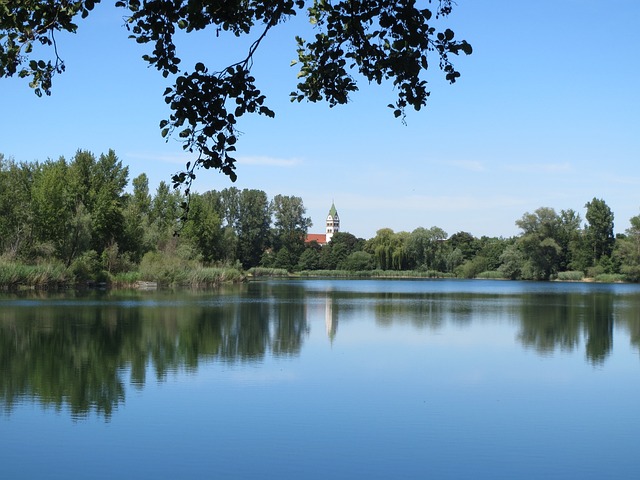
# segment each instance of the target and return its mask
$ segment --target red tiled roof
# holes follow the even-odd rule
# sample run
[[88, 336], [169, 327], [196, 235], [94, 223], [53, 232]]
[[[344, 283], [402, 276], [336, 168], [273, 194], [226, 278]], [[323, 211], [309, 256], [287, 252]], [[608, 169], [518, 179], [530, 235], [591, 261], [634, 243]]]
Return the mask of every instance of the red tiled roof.
[[326, 234], [307, 234], [307, 236], [305, 240], [305, 244], [310, 242], [315, 241], [319, 244], [325, 244], [327, 243], [326, 238]]

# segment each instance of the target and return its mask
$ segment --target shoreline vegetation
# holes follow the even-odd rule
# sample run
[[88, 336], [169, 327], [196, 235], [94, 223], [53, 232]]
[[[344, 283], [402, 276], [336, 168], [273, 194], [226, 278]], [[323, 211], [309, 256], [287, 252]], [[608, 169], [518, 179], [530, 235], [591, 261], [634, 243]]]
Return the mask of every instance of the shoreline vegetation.
[[[309, 235], [312, 225], [301, 197], [278, 194], [271, 198], [263, 190], [228, 188], [187, 195], [162, 181], [153, 194], [144, 173], [129, 182], [129, 172], [113, 151], [97, 156], [81, 149], [69, 160], [61, 158], [44, 162], [17, 162], [0, 154], [0, 264], [0, 289], [43, 288], [139, 288], [166, 287], [207, 288], [269, 276], [356, 278], [441, 278], [631, 282], [640, 282], [640, 215], [634, 216], [625, 232], [614, 234], [614, 214], [604, 200], [595, 198], [585, 204], [585, 220], [576, 210], [541, 207], [515, 221], [522, 233], [512, 237], [477, 237], [463, 230], [450, 235], [438, 226], [397, 232], [388, 227], [378, 229], [374, 237], [367, 239], [331, 227], [330, 240], [324, 234]], [[326, 223], [315, 231], [326, 230]], [[417, 224], [428, 219], [416, 218]]]
[[[355, 270], [309, 270], [294, 272], [279, 268], [254, 267], [244, 271], [239, 265], [223, 267], [186, 266], [168, 269], [158, 265], [152, 270], [122, 272], [114, 275], [103, 271], [92, 277], [77, 278], [72, 269], [56, 263], [45, 263], [37, 265], [28, 265], [12, 262], [0, 262], [0, 289], [7, 291], [15, 291], [32, 289], [39, 290], [87, 289], [96, 288], [152, 290], [166, 288], [217, 288], [225, 284], [236, 284], [264, 278], [333, 278], [356, 279], [464, 279], [454, 274], [435, 271]], [[601, 274], [594, 277], [587, 277], [580, 271], [559, 272], [551, 281], [573, 282], [628, 283], [622, 274]], [[471, 278], [473, 279], [510, 280], [498, 271], [484, 271]]]
[[247, 274], [236, 267], [209, 267], [179, 268], [168, 270], [159, 268], [154, 272], [131, 271], [118, 273], [113, 275], [103, 271], [94, 276], [88, 276], [76, 277], [72, 269], [59, 264], [48, 263], [36, 265], [27, 265], [16, 263], [0, 262], [0, 289], [6, 290], [37, 289], [45, 289], [124, 288], [151, 289], [160, 287], [215, 288], [225, 284], [241, 283], [247, 280]]

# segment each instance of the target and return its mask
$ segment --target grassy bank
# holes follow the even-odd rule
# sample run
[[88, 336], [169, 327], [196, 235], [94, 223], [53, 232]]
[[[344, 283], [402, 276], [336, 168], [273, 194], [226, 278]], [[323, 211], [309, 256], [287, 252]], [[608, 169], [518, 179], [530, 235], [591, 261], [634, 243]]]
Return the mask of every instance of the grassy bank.
[[[284, 269], [256, 267], [244, 272], [239, 265], [222, 267], [205, 267], [195, 262], [182, 260], [176, 257], [169, 257], [158, 254], [145, 256], [137, 270], [112, 274], [102, 270], [88, 274], [84, 270], [80, 275], [75, 267], [67, 268], [58, 263], [44, 263], [36, 265], [28, 265], [0, 260], [0, 288], [6, 290], [15, 290], [27, 288], [45, 289], [77, 288], [99, 284], [112, 288], [154, 288], [161, 287], [212, 288], [225, 284], [240, 283], [252, 278], [343, 278], [347, 279], [402, 278], [408, 279], [429, 278], [456, 278], [455, 274], [432, 271], [367, 270], [363, 271], [333, 270], [309, 270], [291, 273]], [[582, 271], [559, 272], [553, 280], [562, 281], [616, 283], [628, 281], [623, 274], [601, 274], [593, 278], [586, 278]], [[477, 274], [476, 279], [505, 279], [498, 271], [488, 271]]]
[[56, 263], [46, 263], [35, 265], [27, 265], [11, 262], [0, 262], [0, 288], [7, 290], [17, 290], [26, 288], [45, 289], [52, 289], [84, 287], [98, 284], [116, 288], [131, 288], [143, 283], [154, 284], [161, 287], [178, 286], [197, 288], [215, 287], [228, 283], [240, 283], [246, 280], [246, 274], [236, 267], [204, 267], [200, 265], [188, 264], [177, 265], [172, 262], [161, 262], [142, 265], [138, 271], [123, 272], [112, 275], [105, 271], [94, 272], [90, 275], [84, 274], [80, 276], [72, 269]]
[[337, 270], [308, 270], [299, 272], [296, 275], [303, 277], [323, 277], [346, 278], [455, 278], [454, 274], [432, 271], [407, 271], [385, 270], [371, 270], [359, 271]]
[[57, 264], [26, 265], [10, 262], [0, 262], [0, 287], [7, 289], [17, 289], [26, 287], [39, 288], [61, 288], [71, 286], [75, 284], [75, 279], [71, 272], [62, 265]]

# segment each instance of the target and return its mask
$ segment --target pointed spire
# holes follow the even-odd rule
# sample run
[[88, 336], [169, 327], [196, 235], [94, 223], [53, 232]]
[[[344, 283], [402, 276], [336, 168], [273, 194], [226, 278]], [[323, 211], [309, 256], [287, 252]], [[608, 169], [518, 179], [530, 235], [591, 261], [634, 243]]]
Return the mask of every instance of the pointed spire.
[[330, 216], [335, 217], [337, 216], [337, 209], [336, 209], [334, 201], [332, 199], [332, 204], [329, 213]]

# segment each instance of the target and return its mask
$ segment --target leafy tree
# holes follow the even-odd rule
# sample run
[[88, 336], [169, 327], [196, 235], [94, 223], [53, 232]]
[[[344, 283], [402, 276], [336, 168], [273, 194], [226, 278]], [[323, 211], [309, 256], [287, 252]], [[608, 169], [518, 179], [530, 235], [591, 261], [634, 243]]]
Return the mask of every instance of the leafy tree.
[[76, 204], [81, 203], [89, 210], [93, 209], [95, 196], [92, 191], [92, 186], [94, 183], [94, 175], [96, 160], [94, 153], [84, 150], [77, 150], [69, 165], [69, 181], [71, 190], [73, 191], [76, 199]]
[[0, 156], [0, 240], [1, 254], [11, 259], [16, 259], [30, 250], [34, 238], [31, 208], [31, 189], [34, 175], [38, 167], [34, 164], [22, 163], [18, 164], [14, 161]]
[[[150, 44], [153, 49], [142, 58], [174, 83], [164, 91], [164, 99], [171, 110], [169, 118], [159, 122], [163, 137], [175, 133], [184, 143], [184, 149], [198, 154], [197, 160], [187, 163], [186, 170], [172, 178], [176, 184], [186, 183], [188, 192], [196, 167], [215, 168], [236, 179], [233, 155], [238, 133], [236, 120], [247, 113], [274, 116], [251, 73], [254, 54], [269, 31], [306, 8], [305, 0], [251, 0], [239, 2], [224, 2], [209, 0], [143, 1], [137, 0], [115, 0], [115, 5], [125, 10], [125, 24], [132, 38], [139, 44]], [[326, 101], [332, 106], [349, 102], [349, 94], [357, 90], [354, 74], [359, 74], [368, 82], [392, 81], [397, 95], [395, 103], [388, 104], [395, 116], [404, 118], [406, 108], [422, 109], [429, 96], [425, 74], [430, 65], [439, 65], [448, 81], [453, 83], [460, 75], [451, 62], [450, 55], [471, 54], [472, 48], [465, 40], [458, 41], [450, 28], [436, 28], [438, 21], [452, 13], [453, 0], [438, 0], [433, 8], [420, 8], [415, 0], [398, 0], [338, 1], [314, 0], [306, 13], [316, 32], [312, 42], [296, 37], [300, 81], [291, 96], [292, 101]], [[76, 33], [78, 19], [87, 17], [99, 0], [55, 1], [45, 0], [0, 3], [0, 77], [18, 76], [28, 78], [37, 95], [50, 94], [54, 76], [66, 70], [56, 39], [57, 32]], [[183, 69], [174, 37], [204, 30], [219, 36], [221, 31], [255, 39], [244, 56], [229, 65], [210, 67], [201, 62]], [[48, 52], [50, 57], [38, 58]], [[223, 33], [221, 41], [229, 37]]]
[[415, 267], [425, 270], [444, 270], [445, 258], [444, 249], [446, 248], [444, 241], [447, 237], [447, 233], [440, 228], [435, 226], [428, 229], [420, 227], [411, 232], [407, 241], [407, 253], [409, 257], [408, 263], [412, 268]]
[[40, 166], [32, 184], [31, 199], [32, 220], [36, 238], [42, 244], [49, 244], [52, 249], [51, 255], [70, 263], [73, 257], [72, 253], [73, 247], [73, 233], [72, 222], [75, 211], [73, 198], [66, 181], [68, 174], [68, 167], [66, 161], [62, 158], [57, 161], [48, 161]]
[[221, 212], [223, 221], [225, 225], [234, 229], [237, 229], [239, 221], [239, 206], [240, 190], [234, 187], [233, 187], [223, 189], [220, 193]]
[[262, 254], [269, 244], [270, 210], [266, 192], [254, 189], [243, 189], [240, 193], [239, 198], [237, 234], [238, 236], [238, 257], [243, 266], [247, 268], [259, 265]]
[[476, 239], [477, 247], [477, 254], [463, 263], [455, 269], [456, 275], [466, 278], [473, 278], [486, 271], [497, 271], [502, 262], [501, 258], [507, 247], [513, 243], [515, 239], [508, 239], [483, 236], [479, 239]]
[[147, 174], [143, 173], [136, 177], [132, 181], [133, 189], [132, 202], [136, 209], [142, 215], [148, 215], [151, 207], [151, 197], [149, 191], [149, 186]]
[[384, 270], [401, 270], [407, 267], [408, 254], [407, 251], [407, 243], [410, 237], [409, 232], [401, 232], [395, 233], [391, 228], [382, 228], [377, 231], [375, 237], [367, 241], [365, 247], [365, 251], [373, 255], [375, 262], [377, 268]]
[[340, 243], [332, 244], [331, 241], [328, 245], [324, 246], [321, 252], [320, 265], [322, 269], [329, 270], [335, 270], [342, 269], [343, 263], [349, 255], [349, 247], [344, 243]]
[[305, 217], [306, 211], [303, 203], [302, 198], [294, 196], [276, 195], [271, 202], [271, 209], [274, 221], [273, 236], [274, 247], [277, 251], [285, 247], [292, 258], [293, 264], [297, 263], [299, 257], [304, 249], [304, 240], [307, 234], [308, 229], [312, 224], [310, 217]]
[[155, 245], [157, 249], [164, 250], [174, 239], [174, 234], [179, 228], [178, 220], [180, 216], [180, 205], [182, 201], [182, 196], [174, 190], [171, 190], [166, 182], [161, 181], [152, 200], [149, 218], [150, 228], [147, 235], [151, 244]]
[[621, 272], [627, 280], [636, 282], [640, 281], [640, 215], [636, 215], [630, 219], [630, 227], [625, 231], [625, 235], [617, 237], [614, 253], [621, 265]]
[[222, 243], [221, 258], [228, 264], [235, 263], [237, 258], [238, 238], [233, 228], [227, 226], [223, 228], [223, 236]]
[[479, 246], [477, 239], [470, 233], [462, 231], [454, 234], [447, 240], [447, 242], [453, 250], [459, 249], [465, 261], [471, 258], [477, 253]]
[[456, 276], [464, 278], [475, 278], [481, 273], [487, 271], [492, 270], [490, 260], [486, 257], [482, 255], [478, 255], [466, 261], [455, 269]]
[[210, 263], [223, 258], [223, 251], [222, 246], [223, 232], [220, 219], [214, 207], [214, 196], [210, 191], [202, 195], [193, 194], [191, 198], [190, 215], [181, 232], [181, 239], [192, 244], [204, 262]]
[[123, 228], [124, 189], [128, 183], [128, 167], [123, 167], [122, 162], [118, 159], [113, 150], [109, 150], [108, 154], [101, 154], [93, 169], [90, 190], [91, 206], [89, 210], [92, 218], [93, 242], [94, 249], [99, 253], [111, 243], [120, 241]]
[[70, 241], [68, 255], [64, 260], [67, 265], [69, 265], [84, 252], [90, 248], [91, 242], [91, 231], [92, 225], [91, 218], [86, 208], [83, 203], [76, 203], [74, 209], [73, 216], [69, 225], [70, 229], [69, 233]]
[[360, 271], [373, 270], [375, 266], [375, 263], [372, 255], [366, 252], [362, 251], [355, 251], [348, 256], [342, 263], [344, 270], [355, 271]]
[[[365, 243], [364, 239], [359, 238], [348, 232], [336, 232], [332, 237], [330, 242], [321, 249], [320, 254], [320, 263], [319, 268], [328, 270], [343, 269], [344, 267], [343, 263], [354, 251], [361, 251], [364, 247]], [[319, 246], [315, 244], [318, 250], [320, 250]]]
[[581, 218], [579, 214], [571, 209], [566, 210], [561, 210], [560, 215], [560, 225], [556, 241], [562, 249], [561, 260], [559, 266], [559, 271], [565, 271], [574, 268], [576, 256], [581, 234]]
[[304, 250], [299, 259], [297, 266], [297, 270], [316, 270], [320, 268], [320, 254], [318, 250], [310, 247]]
[[535, 235], [542, 238], [555, 238], [558, 230], [559, 222], [558, 216], [553, 208], [543, 207], [537, 209], [534, 213], [525, 212], [521, 218], [514, 223], [523, 231], [523, 235]]
[[542, 239], [533, 235], [526, 235], [521, 238], [518, 243], [521, 247], [525, 255], [526, 260], [522, 270], [522, 274], [524, 279], [547, 280], [553, 275], [557, 273], [561, 254], [561, 248], [554, 239], [549, 237]]
[[382, 228], [377, 231], [375, 237], [368, 240], [364, 250], [373, 255], [376, 263], [376, 268], [384, 269], [390, 269], [392, 261], [391, 259], [393, 247], [393, 239], [395, 234], [391, 228]]
[[123, 236], [124, 240], [123, 242], [124, 250], [131, 253], [132, 257], [137, 264], [146, 252], [151, 250], [154, 247], [148, 243], [145, 235], [149, 230], [149, 218], [151, 207], [151, 197], [149, 193], [148, 178], [146, 174], [143, 173], [132, 180], [133, 188], [133, 195], [126, 195], [123, 213], [124, 229]]
[[453, 273], [458, 266], [464, 263], [464, 255], [461, 249], [457, 248], [452, 250], [450, 245], [448, 243], [447, 249], [444, 253], [444, 271], [449, 273]]
[[[519, 250], [519, 254], [511, 248], [502, 259], [507, 263], [502, 267], [502, 271], [512, 279], [518, 271], [522, 278], [539, 280], [548, 279], [559, 271], [564, 271], [570, 263], [571, 246], [579, 234], [580, 217], [572, 210], [562, 211], [559, 216], [553, 208], [541, 207], [533, 213], [526, 212], [515, 224], [523, 230], [522, 236], [517, 240], [514, 248]], [[522, 262], [521, 266], [516, 264], [519, 258]]]
[[292, 271], [294, 267], [296, 258], [291, 253], [287, 247], [284, 246], [278, 250], [278, 251], [271, 266], [275, 268], [285, 269], [289, 271]]
[[354, 252], [363, 250], [365, 244], [365, 240], [354, 235], [348, 232], [335, 232], [331, 238], [331, 240], [328, 245], [330, 247], [335, 246], [343, 243], [349, 255]]
[[525, 267], [526, 258], [522, 251], [517, 244], [512, 244], [505, 249], [500, 258], [501, 264], [498, 269], [504, 278], [515, 280], [523, 277], [523, 271]]
[[604, 200], [593, 198], [592, 202], [588, 202], [584, 205], [587, 208], [586, 217], [588, 224], [585, 230], [586, 247], [591, 251], [592, 258], [591, 266], [595, 266], [603, 257], [610, 257], [614, 247], [615, 241], [614, 232], [614, 215]]

